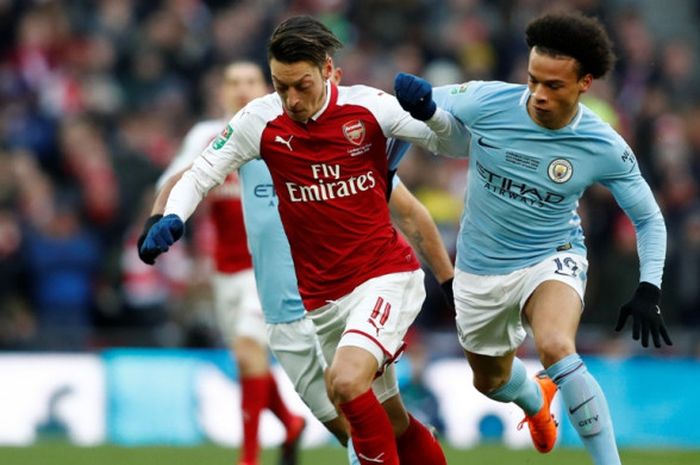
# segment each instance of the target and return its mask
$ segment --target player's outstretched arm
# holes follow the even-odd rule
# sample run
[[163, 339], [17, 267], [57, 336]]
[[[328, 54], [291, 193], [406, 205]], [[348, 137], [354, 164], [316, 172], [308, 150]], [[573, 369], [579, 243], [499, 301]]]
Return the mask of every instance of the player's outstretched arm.
[[402, 183], [398, 183], [392, 193], [389, 204], [393, 220], [423, 261], [430, 269], [440, 284], [450, 308], [454, 308], [454, 301], [452, 289], [452, 282], [454, 274], [454, 268], [436, 225], [425, 206], [418, 201]]
[[396, 108], [404, 115], [390, 136], [411, 142], [433, 152], [453, 157], [463, 158], [468, 156], [468, 148], [469, 134], [465, 126], [452, 114], [438, 107], [432, 96], [432, 85], [427, 81], [419, 77], [404, 73], [399, 73], [395, 79]]

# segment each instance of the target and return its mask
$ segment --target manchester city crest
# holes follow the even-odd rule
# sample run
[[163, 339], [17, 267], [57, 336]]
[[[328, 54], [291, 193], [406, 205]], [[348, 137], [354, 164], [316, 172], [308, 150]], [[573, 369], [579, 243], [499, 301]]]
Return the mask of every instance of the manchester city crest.
[[548, 169], [548, 175], [551, 180], [559, 184], [567, 182], [571, 178], [573, 174], [573, 168], [572, 163], [565, 159], [555, 159], [549, 164]]

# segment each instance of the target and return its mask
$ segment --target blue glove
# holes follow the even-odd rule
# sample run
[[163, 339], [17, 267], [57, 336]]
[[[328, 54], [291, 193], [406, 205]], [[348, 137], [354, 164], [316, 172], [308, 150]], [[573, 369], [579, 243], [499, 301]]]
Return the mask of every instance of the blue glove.
[[148, 227], [144, 240], [139, 242], [139, 256], [144, 263], [151, 265], [155, 264], [155, 259], [162, 253], [167, 252], [172, 244], [182, 237], [184, 230], [184, 223], [176, 214], [170, 214], [164, 217], [156, 214], [147, 220], [144, 230]]
[[641, 343], [643, 347], [648, 347], [649, 333], [652, 335], [654, 346], [658, 348], [661, 347], [660, 335], [667, 345], [673, 345], [669, 336], [658, 304], [660, 299], [660, 289], [651, 283], [645, 282], [641, 282], [631, 300], [620, 309], [618, 321], [615, 330], [619, 332], [622, 330], [629, 316], [632, 316], [633, 322], [633, 340], [639, 340], [641, 331]]
[[145, 223], [141, 233], [137, 241], [137, 251], [140, 259], [145, 263], [151, 265], [155, 264], [155, 256], [151, 253], [142, 253], [141, 249], [148, 233], [153, 225], [159, 221], [163, 216], [162, 214], [156, 214], [148, 218]]
[[428, 81], [413, 75], [405, 73], [398, 73], [395, 78], [394, 88], [396, 97], [403, 109], [407, 111], [416, 119], [423, 121], [428, 120], [435, 114], [437, 107], [432, 98], [432, 86]]

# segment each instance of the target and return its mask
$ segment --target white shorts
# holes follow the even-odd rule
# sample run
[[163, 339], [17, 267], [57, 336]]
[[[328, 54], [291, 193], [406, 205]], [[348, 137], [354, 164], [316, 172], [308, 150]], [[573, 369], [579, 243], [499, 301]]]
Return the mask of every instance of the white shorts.
[[230, 274], [214, 273], [212, 280], [214, 295], [217, 323], [224, 341], [228, 344], [232, 343], [236, 338], [242, 336], [251, 338], [266, 346], [266, 329], [260, 301], [258, 295], [253, 270], [249, 269]]
[[542, 282], [552, 280], [563, 282], [575, 290], [583, 303], [588, 265], [586, 258], [575, 254], [562, 252], [554, 255], [533, 266], [517, 270], [509, 274], [488, 276], [471, 274], [455, 269], [454, 292], [456, 312], [456, 322], [460, 343], [465, 350], [473, 353], [490, 356], [501, 356], [512, 352], [523, 342], [529, 329], [523, 320], [521, 312], [528, 298]]
[[288, 323], [267, 324], [267, 333], [270, 349], [293, 384], [296, 391], [318, 420], [325, 423], [336, 418], [338, 414], [333, 404], [328, 397], [325, 383], [324, 374], [327, 363], [323, 356], [313, 323], [307, 317], [296, 321]]
[[399, 356], [404, 347], [403, 339], [408, 329], [420, 311], [425, 296], [423, 271], [419, 269], [415, 271], [394, 273], [373, 278], [361, 284], [350, 293], [307, 314], [308, 318], [315, 324], [318, 338], [326, 361], [330, 364], [338, 347], [347, 346], [360, 347], [371, 353], [377, 360], [381, 374], [374, 380], [372, 388], [379, 401], [383, 402], [398, 393], [398, 387], [392, 362]]

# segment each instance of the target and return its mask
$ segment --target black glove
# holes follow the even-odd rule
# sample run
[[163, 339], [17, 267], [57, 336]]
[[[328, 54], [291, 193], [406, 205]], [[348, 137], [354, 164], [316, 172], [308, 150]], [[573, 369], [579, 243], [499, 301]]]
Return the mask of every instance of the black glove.
[[386, 197], [387, 204], [388, 203], [389, 203], [393, 189], [394, 188], [393, 183], [397, 170], [395, 169], [393, 170], [388, 170], [387, 175]]
[[453, 278], [450, 278], [444, 282], [440, 284], [445, 300], [449, 308], [453, 311], [455, 310], [454, 296], [453, 291]]
[[405, 73], [398, 73], [395, 78], [394, 88], [397, 99], [403, 109], [410, 113], [413, 118], [423, 121], [429, 120], [435, 113], [437, 108], [436, 104], [432, 98], [432, 86], [428, 81], [413, 75]]
[[643, 347], [648, 347], [649, 334], [651, 331], [654, 347], [661, 348], [660, 335], [666, 344], [670, 346], [672, 342], [669, 336], [662, 317], [659, 305], [660, 295], [660, 289], [654, 285], [647, 282], [641, 282], [631, 300], [626, 304], [621, 307], [617, 324], [615, 330], [619, 332], [623, 329], [628, 317], [631, 315], [633, 319], [633, 340], [639, 340], [641, 331], [641, 343]]

